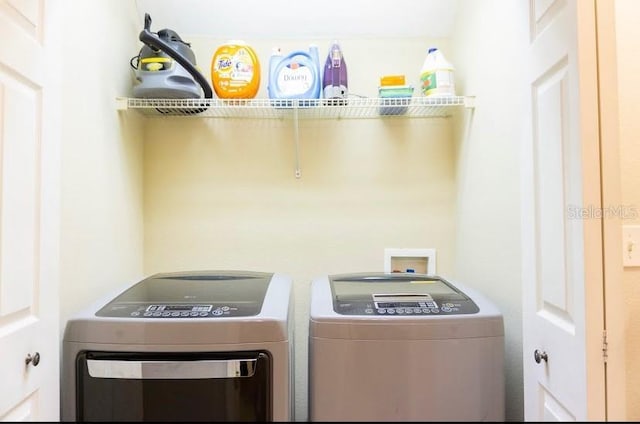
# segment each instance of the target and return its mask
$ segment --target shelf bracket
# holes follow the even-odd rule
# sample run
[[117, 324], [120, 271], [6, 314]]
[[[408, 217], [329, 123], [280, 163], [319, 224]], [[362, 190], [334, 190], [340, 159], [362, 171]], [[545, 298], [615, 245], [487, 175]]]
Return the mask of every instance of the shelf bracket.
[[301, 173], [299, 159], [299, 131], [298, 108], [298, 101], [296, 100], [294, 105], [293, 112], [294, 130], [295, 152], [295, 176], [298, 180], [301, 176]]
[[464, 97], [464, 107], [467, 108], [471, 108], [471, 109], [475, 108], [475, 96], [466, 96], [468, 97]]
[[116, 97], [116, 110], [121, 111], [127, 110], [128, 108], [128, 98], [126, 97]]

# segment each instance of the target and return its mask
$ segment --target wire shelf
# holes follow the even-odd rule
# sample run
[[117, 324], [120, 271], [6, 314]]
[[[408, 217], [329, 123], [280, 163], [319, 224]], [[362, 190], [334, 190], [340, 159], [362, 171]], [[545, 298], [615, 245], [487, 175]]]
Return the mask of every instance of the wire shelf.
[[391, 117], [449, 117], [457, 107], [474, 108], [474, 97], [458, 96], [436, 97], [417, 96], [402, 98], [359, 98], [337, 99], [293, 99], [287, 100], [261, 99], [145, 99], [119, 97], [117, 101], [119, 110], [133, 109], [149, 117], [180, 116], [206, 118], [284, 119], [336, 119], [345, 118], [349, 119]]

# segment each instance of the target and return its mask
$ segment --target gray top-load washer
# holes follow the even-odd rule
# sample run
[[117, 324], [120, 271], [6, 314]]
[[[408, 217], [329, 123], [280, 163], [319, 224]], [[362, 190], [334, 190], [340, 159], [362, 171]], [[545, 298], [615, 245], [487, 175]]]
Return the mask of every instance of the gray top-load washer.
[[103, 299], [69, 320], [64, 331], [61, 411], [63, 420], [100, 421], [285, 421], [293, 420], [293, 321], [292, 280], [283, 274], [247, 271], [191, 271], [155, 274], [136, 283], [116, 295]]
[[312, 281], [309, 326], [309, 416], [311, 421], [435, 421], [445, 420], [466, 421], [499, 421], [504, 419], [504, 332], [502, 314], [488, 299], [475, 290], [439, 276], [410, 273], [385, 273], [373, 272], [322, 276]]

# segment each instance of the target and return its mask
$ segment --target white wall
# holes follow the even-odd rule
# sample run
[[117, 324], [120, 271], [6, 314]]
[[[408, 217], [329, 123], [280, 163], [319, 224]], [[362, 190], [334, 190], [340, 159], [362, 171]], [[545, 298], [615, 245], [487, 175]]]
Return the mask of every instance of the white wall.
[[143, 265], [142, 164], [142, 127], [140, 119], [131, 114], [119, 115], [115, 108], [115, 98], [127, 93], [131, 83], [128, 60], [139, 50], [137, 35], [140, 30], [134, 3], [128, 0], [98, 0], [94, 1], [64, 0], [64, 61], [62, 93], [63, 119], [61, 217], [61, 318], [63, 326], [68, 316], [111, 291], [140, 277]]
[[[618, 88], [620, 127], [620, 158], [622, 203], [628, 212], [622, 225], [640, 225], [640, 146], [638, 139], [640, 128], [638, 100], [640, 93], [638, 86], [638, 76], [640, 72], [640, 62], [637, 53], [640, 48], [640, 3], [634, 0], [616, 0], [616, 13]], [[627, 375], [627, 421], [640, 421], [640, 387], [637, 383], [640, 378], [640, 364], [637, 359], [640, 355], [640, 267], [624, 268], [623, 279], [623, 288], [626, 301], [626, 333], [627, 347], [626, 351]]]
[[528, 44], [528, 2], [508, 0], [486, 0], [481, 2], [469, 0], [460, 3], [450, 59], [456, 66], [457, 80], [466, 94], [476, 95], [476, 106], [472, 118], [465, 116], [458, 122], [456, 133], [457, 193], [455, 262], [454, 266], [456, 278], [480, 290], [495, 302], [504, 315], [505, 330], [506, 420], [523, 420], [521, 272], [520, 211], [520, 146], [523, 134], [526, 94], [526, 82], [524, 75], [525, 50]]

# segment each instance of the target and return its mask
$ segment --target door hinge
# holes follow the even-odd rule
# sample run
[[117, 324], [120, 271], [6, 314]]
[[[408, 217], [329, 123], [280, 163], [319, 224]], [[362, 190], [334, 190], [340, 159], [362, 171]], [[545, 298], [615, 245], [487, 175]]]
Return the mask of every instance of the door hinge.
[[602, 349], [603, 359], [604, 363], [607, 363], [608, 355], [608, 347], [607, 334], [606, 330], [603, 330], [602, 337]]

